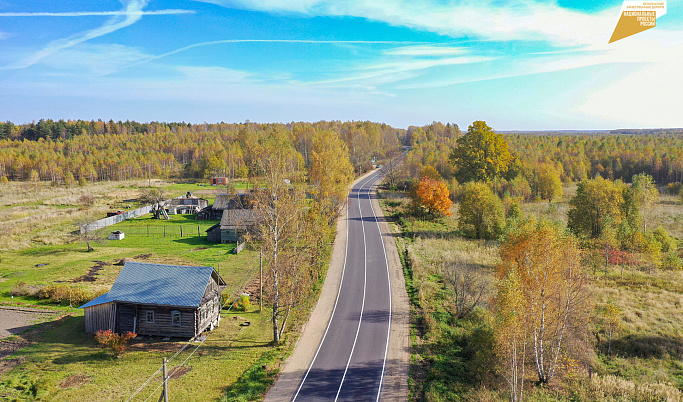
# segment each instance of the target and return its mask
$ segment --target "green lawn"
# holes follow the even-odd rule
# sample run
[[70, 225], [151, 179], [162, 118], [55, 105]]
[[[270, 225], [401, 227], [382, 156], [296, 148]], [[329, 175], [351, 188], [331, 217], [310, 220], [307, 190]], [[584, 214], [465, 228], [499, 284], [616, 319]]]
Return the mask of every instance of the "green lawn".
[[[0, 385], [0, 400], [100, 401], [117, 401], [126, 400], [160, 367], [163, 357], [171, 358], [185, 343], [180, 340], [162, 341], [157, 338], [134, 339], [128, 351], [118, 359], [111, 356], [108, 350], [98, 347], [92, 336], [83, 332], [84, 322], [83, 314], [62, 318], [63, 323], [45, 332], [42, 341], [20, 352], [25, 359], [21, 365], [12, 371], [3, 375]], [[208, 336], [206, 341], [190, 356], [199, 343], [193, 343], [168, 364], [169, 371], [187, 359], [185, 366], [190, 369], [180, 377], [169, 381], [169, 392], [172, 401], [219, 400], [224, 394], [227, 385], [232, 384], [270, 349], [269, 315], [266, 310], [261, 314], [257, 312], [230, 313], [221, 321], [221, 325]], [[148, 397], [161, 382], [161, 375], [157, 374], [150, 382], [133, 400], [141, 401]], [[156, 392], [150, 399], [156, 401], [160, 392]], [[245, 321], [249, 321], [251, 325], [241, 326]]]

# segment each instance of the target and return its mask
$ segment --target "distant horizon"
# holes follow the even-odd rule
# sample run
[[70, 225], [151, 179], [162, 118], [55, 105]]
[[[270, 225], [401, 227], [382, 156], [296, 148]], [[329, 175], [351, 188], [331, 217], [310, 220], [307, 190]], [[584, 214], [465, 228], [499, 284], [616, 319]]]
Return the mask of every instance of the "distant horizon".
[[115, 120], [158, 121], [381, 121], [399, 128], [439, 121], [469, 122], [483, 120], [498, 130], [540, 131], [555, 130], [607, 130], [623, 128], [683, 127], [679, 101], [683, 83], [683, 2], [669, 1], [666, 15], [656, 19], [656, 27], [609, 44], [623, 1], [553, 0], [396, 0], [391, 2], [314, 0], [190, 0], [125, 0], [93, 3], [82, 0], [48, 3], [32, 0], [4, 0], [0, 6], [0, 121], [31, 122], [36, 115], [51, 119], [102, 116]]
[[[143, 124], [161, 123], [166, 124], [190, 124], [194, 125], [209, 124], [244, 124], [249, 123], [269, 125], [270, 124], [281, 124], [286, 125], [296, 123], [305, 123], [314, 124], [320, 122], [330, 122], [334, 121], [347, 122], [368, 122], [380, 124], [386, 124], [396, 129], [407, 130], [411, 127], [425, 127], [434, 123], [449, 124], [456, 124], [461, 131], [466, 132], [467, 129], [473, 122], [463, 125], [450, 121], [442, 121], [434, 120], [429, 123], [421, 125], [411, 124], [406, 127], [399, 127], [389, 123], [381, 121], [365, 120], [345, 120], [339, 119], [308, 121], [301, 120], [279, 121], [268, 122], [247, 120], [239, 122], [235, 121], [219, 121], [211, 122], [207, 121], [197, 122], [171, 120], [167, 121], [161, 120], [155, 120], [143, 121], [131, 119], [97, 119], [41, 118], [22, 123], [6, 119], [0, 119], [0, 123], [5, 123], [10, 122], [18, 126], [33, 124], [37, 124], [41, 119], [57, 121], [99, 121], [106, 122], [113, 121], [118, 124], [119, 122], [124, 123], [127, 121]], [[558, 133], [567, 132], [605, 132], [622, 130], [651, 131], [683, 130], [683, 127], [645, 127], [641, 128], [627, 127], [596, 129], [587, 128], [583, 129], [500, 129], [492, 127], [495, 132], [505, 134], [543, 132], [554, 132]]]

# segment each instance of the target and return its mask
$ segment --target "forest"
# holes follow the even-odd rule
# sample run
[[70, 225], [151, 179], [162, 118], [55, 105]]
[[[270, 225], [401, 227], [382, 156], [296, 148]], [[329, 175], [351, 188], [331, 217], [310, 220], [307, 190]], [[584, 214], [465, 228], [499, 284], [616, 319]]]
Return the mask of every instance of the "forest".
[[[448, 162], [450, 151], [462, 133], [456, 124], [435, 122], [427, 126], [398, 129], [385, 124], [366, 122], [330, 122], [278, 124], [236, 123], [199, 124], [150, 122], [57, 121], [42, 119], [37, 123], [17, 125], [10, 122], [0, 123], [0, 176], [13, 181], [49, 181], [59, 184], [82, 180], [93, 181], [156, 177], [176, 177], [203, 178], [216, 175], [238, 178], [250, 175], [255, 146], [272, 132], [285, 132], [307, 165], [310, 161], [310, 151], [313, 135], [320, 130], [333, 130], [346, 142], [355, 171], [366, 169], [372, 158], [385, 158], [395, 151], [400, 143], [412, 147], [407, 163], [415, 176], [422, 165], [433, 165], [443, 178], [448, 180], [454, 177], [453, 167]], [[598, 174], [611, 180], [618, 179], [628, 182], [634, 174], [646, 173], [661, 185], [683, 181], [683, 137], [680, 130], [616, 130], [601, 132], [511, 132], [503, 133], [515, 157], [510, 170], [501, 178], [511, 182], [520, 172], [531, 184], [538, 166], [551, 165], [557, 170], [563, 182], [579, 181]]]

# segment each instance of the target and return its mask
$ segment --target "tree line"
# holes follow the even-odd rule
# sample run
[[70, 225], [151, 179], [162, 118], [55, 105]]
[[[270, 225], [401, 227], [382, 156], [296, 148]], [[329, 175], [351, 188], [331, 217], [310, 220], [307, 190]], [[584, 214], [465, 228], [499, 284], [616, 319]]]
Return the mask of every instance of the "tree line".
[[[404, 131], [382, 124], [367, 122], [330, 122], [275, 124], [242, 123], [238, 124], [211, 124], [159, 123], [63, 121], [55, 122], [43, 119], [37, 124], [18, 126], [3, 122], [0, 132], [12, 134], [0, 136], [0, 164], [0, 178], [15, 180], [51, 181], [56, 184], [64, 184], [76, 180], [96, 181], [177, 176], [200, 178], [215, 176], [226, 176], [230, 178], [246, 178], [254, 173], [254, 159], [263, 140], [272, 135], [284, 135], [299, 154], [303, 165], [310, 164], [314, 137], [324, 131], [333, 131], [345, 142], [355, 171], [362, 172], [370, 166], [373, 158], [381, 158], [400, 149], [400, 137]], [[80, 134], [69, 135], [80, 130]]]

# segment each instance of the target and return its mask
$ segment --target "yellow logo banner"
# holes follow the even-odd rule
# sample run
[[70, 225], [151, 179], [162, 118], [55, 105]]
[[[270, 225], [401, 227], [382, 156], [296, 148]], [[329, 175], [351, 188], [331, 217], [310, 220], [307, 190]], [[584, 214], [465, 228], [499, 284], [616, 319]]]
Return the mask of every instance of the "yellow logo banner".
[[625, 1], [621, 9], [620, 17], [613, 33], [609, 41], [611, 43], [643, 31], [647, 30], [656, 26], [656, 19], [666, 14], [666, 1]]

